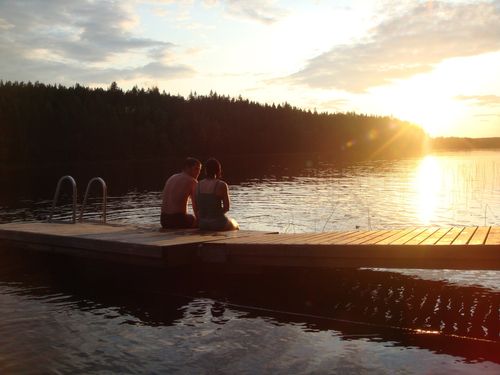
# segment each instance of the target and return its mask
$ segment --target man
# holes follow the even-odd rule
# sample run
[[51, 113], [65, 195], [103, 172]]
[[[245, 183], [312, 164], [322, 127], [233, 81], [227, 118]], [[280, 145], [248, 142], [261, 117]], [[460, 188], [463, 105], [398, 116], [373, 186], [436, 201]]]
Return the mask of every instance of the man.
[[164, 187], [162, 195], [161, 220], [161, 224], [163, 228], [194, 228], [197, 224], [195, 216], [188, 214], [187, 209], [188, 198], [191, 198], [194, 212], [197, 212], [195, 199], [194, 199], [197, 183], [197, 179], [200, 173], [201, 168], [201, 164], [199, 160], [190, 157], [185, 160], [182, 172], [172, 175], [167, 181]]

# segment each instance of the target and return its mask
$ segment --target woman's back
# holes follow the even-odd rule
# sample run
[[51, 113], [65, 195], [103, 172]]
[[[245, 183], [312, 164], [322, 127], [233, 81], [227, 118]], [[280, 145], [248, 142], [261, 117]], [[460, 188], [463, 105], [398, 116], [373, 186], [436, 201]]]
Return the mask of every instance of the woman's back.
[[217, 194], [217, 190], [218, 186], [221, 182], [217, 179], [204, 179], [198, 183], [196, 194], [197, 205], [200, 219], [219, 219], [224, 217], [224, 214], [222, 202], [222, 197]]
[[212, 158], [205, 163], [205, 171], [207, 178], [199, 182], [196, 189], [196, 202], [199, 229], [220, 231], [223, 230], [233, 230], [240, 228], [235, 220], [227, 218], [225, 214], [230, 208], [230, 202], [228, 188], [227, 184], [220, 179], [222, 170], [219, 161]]

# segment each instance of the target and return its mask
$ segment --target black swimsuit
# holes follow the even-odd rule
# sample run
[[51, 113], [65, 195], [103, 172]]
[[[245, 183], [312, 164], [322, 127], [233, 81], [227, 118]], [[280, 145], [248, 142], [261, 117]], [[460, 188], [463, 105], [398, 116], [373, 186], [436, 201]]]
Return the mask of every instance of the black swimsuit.
[[219, 180], [216, 180], [213, 191], [210, 193], [201, 193], [198, 185], [196, 189], [196, 199], [199, 215], [199, 228], [205, 230], [224, 230], [227, 228], [229, 220], [224, 214], [222, 206], [222, 198], [216, 195], [216, 190]]
[[161, 226], [166, 229], [169, 228], [193, 228], [195, 220], [194, 216], [188, 214], [180, 213], [169, 214], [161, 213]]

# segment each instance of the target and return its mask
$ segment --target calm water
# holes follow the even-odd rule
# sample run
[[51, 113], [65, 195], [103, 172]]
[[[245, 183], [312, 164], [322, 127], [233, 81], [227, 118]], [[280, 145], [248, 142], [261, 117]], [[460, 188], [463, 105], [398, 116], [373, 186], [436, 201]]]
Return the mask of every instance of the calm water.
[[[0, 258], [0, 373], [7, 373], [318, 373], [500, 373], [499, 315], [500, 303], [500, 272], [436, 270], [363, 270], [247, 275], [224, 275], [195, 271], [172, 275], [144, 270], [132, 270], [60, 258], [50, 259], [34, 255], [21, 257], [10, 249], [2, 249]], [[423, 159], [361, 163], [346, 166], [326, 165], [290, 171], [285, 170], [231, 181], [232, 214], [245, 229], [260, 229], [293, 232], [393, 228], [418, 225], [500, 225], [500, 152], [474, 152], [431, 155]], [[113, 180], [110, 184], [109, 220], [131, 223], [157, 224], [161, 185], [114, 195]], [[46, 216], [51, 201], [23, 196], [20, 201], [0, 208], [0, 221], [36, 220]], [[96, 200], [90, 210], [90, 217], [98, 217]], [[63, 206], [61, 218], [68, 215], [68, 206]]]

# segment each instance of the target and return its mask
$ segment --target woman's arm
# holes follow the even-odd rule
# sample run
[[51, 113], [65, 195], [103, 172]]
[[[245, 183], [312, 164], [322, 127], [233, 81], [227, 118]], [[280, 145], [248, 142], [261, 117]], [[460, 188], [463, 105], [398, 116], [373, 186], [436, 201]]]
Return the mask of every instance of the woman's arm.
[[191, 199], [192, 206], [195, 217], [198, 218], [198, 208], [197, 204], [196, 195], [197, 186], [198, 182], [193, 182], [191, 189], [190, 195]]
[[230, 208], [230, 200], [228, 190], [228, 186], [224, 181], [220, 181], [223, 183], [219, 183], [218, 189], [219, 191], [219, 196], [222, 198], [223, 210], [224, 213], [228, 212]]

